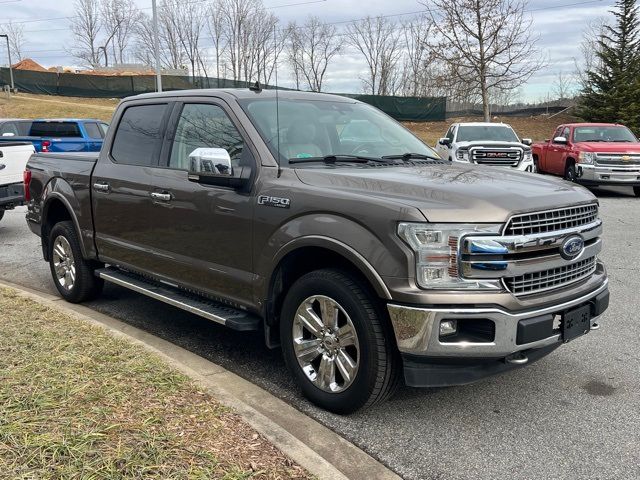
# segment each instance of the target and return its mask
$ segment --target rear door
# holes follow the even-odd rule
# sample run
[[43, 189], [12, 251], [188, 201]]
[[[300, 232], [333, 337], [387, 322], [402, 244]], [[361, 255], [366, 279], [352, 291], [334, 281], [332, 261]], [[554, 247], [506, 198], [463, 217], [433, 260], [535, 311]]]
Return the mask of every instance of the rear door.
[[155, 101], [126, 106], [114, 132], [114, 137], [108, 152], [102, 152], [94, 170], [91, 183], [96, 245], [101, 261], [125, 266], [147, 272], [154, 272], [159, 268], [157, 258], [148, 250], [154, 234], [151, 228], [154, 223], [152, 219], [155, 209], [151, 199], [153, 169], [157, 166], [161, 155], [165, 128], [172, 107], [172, 103]]
[[152, 231], [149, 246], [158, 256], [158, 267], [165, 278], [210, 294], [231, 298], [242, 304], [250, 301], [252, 294], [252, 228], [253, 202], [249, 192], [239, 192], [233, 188], [199, 184], [188, 179], [189, 155], [197, 148], [224, 148], [229, 152], [233, 168], [250, 165], [255, 172], [255, 156], [247, 136], [236, 119], [223, 101], [215, 101], [209, 97], [179, 104], [175, 108], [167, 141], [168, 145], [166, 163], [153, 170], [153, 192], [165, 196], [166, 200], [155, 199], [152, 211]]
[[83, 126], [86, 134], [87, 150], [93, 152], [100, 151], [103, 142], [105, 131], [100, 126], [98, 122], [84, 122]]

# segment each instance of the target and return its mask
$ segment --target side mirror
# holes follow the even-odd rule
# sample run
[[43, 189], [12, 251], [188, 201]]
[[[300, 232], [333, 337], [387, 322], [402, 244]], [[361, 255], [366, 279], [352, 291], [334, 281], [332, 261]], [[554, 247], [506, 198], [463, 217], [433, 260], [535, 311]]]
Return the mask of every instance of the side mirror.
[[438, 144], [449, 147], [451, 144], [451, 142], [449, 138], [445, 137], [438, 139]]
[[556, 137], [553, 139], [553, 143], [560, 144], [565, 144], [565, 146], [568, 142], [567, 138], [566, 137], [558, 136], [560, 137]]
[[250, 176], [250, 171], [249, 167], [234, 169], [231, 163], [231, 159], [227, 150], [220, 148], [196, 148], [189, 156], [189, 166], [188, 179], [191, 181], [204, 184], [237, 188], [243, 187], [249, 182]]
[[531, 146], [533, 143], [532, 139], [528, 138], [523, 138], [521, 142], [523, 144], [527, 146]]

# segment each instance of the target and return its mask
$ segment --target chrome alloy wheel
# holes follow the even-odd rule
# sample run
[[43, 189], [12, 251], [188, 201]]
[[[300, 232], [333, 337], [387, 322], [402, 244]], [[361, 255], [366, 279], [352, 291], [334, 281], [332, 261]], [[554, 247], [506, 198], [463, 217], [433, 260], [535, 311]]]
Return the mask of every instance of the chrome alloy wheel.
[[308, 298], [301, 303], [296, 312], [292, 328], [294, 351], [299, 364], [308, 379], [317, 387], [324, 391], [331, 393], [338, 393], [348, 388], [355, 379], [359, 365], [360, 353], [356, 330], [348, 314], [335, 300], [326, 296], [316, 295]]
[[76, 276], [76, 269], [71, 246], [67, 239], [63, 236], [58, 236], [54, 241], [52, 257], [56, 279], [61, 286], [67, 290], [71, 290], [75, 284]]

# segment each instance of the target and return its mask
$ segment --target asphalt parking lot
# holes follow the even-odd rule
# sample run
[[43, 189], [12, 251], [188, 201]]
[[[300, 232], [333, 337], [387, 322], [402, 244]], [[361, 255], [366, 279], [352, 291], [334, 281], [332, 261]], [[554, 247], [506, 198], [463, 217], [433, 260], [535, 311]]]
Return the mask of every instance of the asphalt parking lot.
[[[601, 212], [605, 225], [603, 258], [610, 273], [611, 305], [601, 323], [601, 329], [562, 347], [538, 363], [470, 386], [428, 390], [404, 388], [390, 401], [376, 408], [350, 416], [341, 417], [318, 410], [301, 397], [286, 373], [279, 351], [269, 351], [264, 347], [261, 335], [246, 336], [115, 286], [107, 286], [101, 299], [92, 303], [91, 307], [158, 335], [213, 361], [261, 386], [339, 433], [408, 479], [484, 479], [507, 478], [532, 479], [639, 479], [640, 473], [640, 256], [636, 247], [640, 247], [640, 198], [635, 198], [630, 189], [600, 189], [596, 191], [601, 203]], [[27, 229], [23, 207], [7, 213], [0, 223], [0, 278], [50, 293], [55, 293], [47, 265], [41, 258], [39, 240]]]

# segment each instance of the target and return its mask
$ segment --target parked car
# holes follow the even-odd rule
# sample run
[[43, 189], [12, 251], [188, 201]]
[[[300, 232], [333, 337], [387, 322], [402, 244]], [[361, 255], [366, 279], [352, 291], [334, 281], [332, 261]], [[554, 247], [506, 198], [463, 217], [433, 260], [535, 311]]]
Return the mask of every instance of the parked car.
[[105, 122], [93, 119], [49, 119], [27, 120], [15, 119], [0, 121], [0, 142], [6, 142], [27, 141], [33, 144], [37, 152], [99, 152], [109, 125]]
[[35, 151], [33, 145], [27, 142], [0, 143], [0, 220], [2, 219], [6, 210], [12, 209], [16, 206], [23, 204], [24, 198], [24, 192], [23, 175], [28, 159]]
[[[602, 226], [595, 197], [585, 188], [553, 178], [447, 162], [409, 131], [373, 107], [349, 98], [313, 93], [215, 89], [140, 95], [120, 102], [100, 154], [36, 154], [29, 160], [25, 177], [29, 200], [27, 222], [40, 239], [58, 293], [69, 302], [81, 302], [98, 296], [106, 280], [240, 331], [262, 331], [268, 347], [281, 347], [288, 367], [306, 396], [323, 408], [344, 414], [386, 399], [401, 380], [415, 387], [461, 385], [530, 363], [597, 327], [598, 318], [608, 306], [608, 280], [600, 259]], [[348, 125], [375, 124], [381, 135], [365, 140]]]
[[623, 185], [632, 186], [636, 196], [640, 196], [640, 143], [634, 134], [625, 126], [618, 124], [592, 123], [575, 123], [558, 126], [551, 139], [533, 145], [534, 160], [540, 172], [561, 176], [568, 180], [587, 185]]
[[531, 172], [535, 170], [530, 146], [533, 142], [529, 139], [520, 139], [511, 126], [503, 123], [486, 123], [472, 122], [470, 123], [455, 123], [451, 125], [445, 137], [440, 138], [435, 148], [441, 158], [454, 162], [469, 163], [483, 165], [507, 167], [517, 170]]

